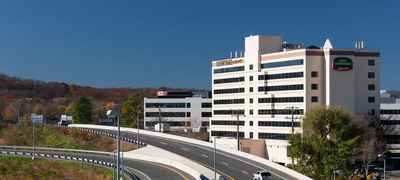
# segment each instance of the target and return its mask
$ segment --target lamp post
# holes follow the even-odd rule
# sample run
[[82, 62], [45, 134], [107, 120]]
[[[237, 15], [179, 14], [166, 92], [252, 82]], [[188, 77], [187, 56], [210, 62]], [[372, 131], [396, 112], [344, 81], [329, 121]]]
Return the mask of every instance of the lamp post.
[[117, 110], [113, 109], [112, 110], [108, 110], [107, 113], [108, 118], [112, 118], [116, 119], [117, 123], [117, 127], [118, 131], [117, 136], [117, 175], [116, 175], [118, 180], [122, 179], [121, 178], [121, 153], [120, 146], [121, 148], [120, 141], [120, 121], [119, 112]]
[[382, 154], [378, 154], [379, 159], [380, 158], [383, 158], [384, 162], [383, 173], [383, 179], [386, 180], [386, 157], [384, 153]]
[[214, 143], [213, 141], [214, 145], [214, 159], [213, 157], [214, 161], [213, 163], [214, 169], [214, 176], [215, 180], [217, 179], [216, 166], [216, 141], [217, 137], [214, 137]]
[[236, 123], [237, 127], [236, 139], [237, 137], [237, 150], [240, 151], [240, 147], [239, 132], [239, 123], [240, 125], [239, 121], [239, 117], [242, 116], [244, 117], [245, 115], [243, 114], [241, 114], [240, 115], [239, 110], [232, 110], [232, 116], [236, 116], [236, 121], [237, 119]]

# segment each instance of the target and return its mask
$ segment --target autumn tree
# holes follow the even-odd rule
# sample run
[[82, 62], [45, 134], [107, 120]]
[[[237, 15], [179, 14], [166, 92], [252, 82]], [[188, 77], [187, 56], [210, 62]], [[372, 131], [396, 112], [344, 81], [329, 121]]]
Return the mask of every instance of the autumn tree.
[[293, 158], [295, 164], [291, 165], [294, 169], [317, 180], [321, 180], [330, 179], [334, 170], [340, 170], [346, 174], [351, 171], [351, 161], [353, 158], [355, 150], [360, 146], [364, 130], [351, 114], [338, 107], [317, 107], [308, 112], [303, 119], [303, 134], [298, 134], [294, 135], [289, 138], [289, 146], [288, 151], [289, 157]]
[[92, 103], [90, 99], [86, 97], [82, 97], [76, 102], [75, 102], [72, 108], [72, 114], [74, 122], [74, 123], [83, 124], [87, 124], [92, 122]]
[[135, 96], [131, 96], [122, 104], [121, 111], [121, 125], [124, 126], [129, 127], [133, 127], [137, 128], [137, 121], [144, 116], [143, 115], [143, 96], [137, 95]]

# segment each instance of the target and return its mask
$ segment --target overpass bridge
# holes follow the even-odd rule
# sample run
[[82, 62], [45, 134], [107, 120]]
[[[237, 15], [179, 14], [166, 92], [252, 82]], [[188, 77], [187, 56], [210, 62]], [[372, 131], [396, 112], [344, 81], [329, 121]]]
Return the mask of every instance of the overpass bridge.
[[[263, 158], [243, 152], [222, 147], [216, 147], [216, 169], [217, 173], [236, 180], [246, 180], [252, 178], [252, 174], [258, 171], [270, 171], [273, 175], [273, 179], [298, 180], [310, 180], [312, 179], [293, 170]], [[148, 144], [174, 153], [187, 158], [210, 169], [214, 169], [214, 147], [212, 143], [202, 141], [174, 135], [139, 129], [139, 141], [135, 142], [143, 145]], [[87, 131], [93, 133], [115, 137], [117, 128], [110, 126], [79, 124], [72, 124], [67, 127], [73, 128], [77, 128], [83, 131]], [[121, 128], [121, 139], [138, 139], [137, 129], [129, 128]], [[169, 158], [159, 154], [160, 158]]]

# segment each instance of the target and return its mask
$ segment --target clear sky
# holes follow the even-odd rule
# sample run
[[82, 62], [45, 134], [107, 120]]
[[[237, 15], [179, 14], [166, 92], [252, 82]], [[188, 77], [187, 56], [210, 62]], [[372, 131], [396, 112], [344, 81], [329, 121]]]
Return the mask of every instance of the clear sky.
[[140, 0], [41, 0], [37, 1], [3, 0], [0, 3], [0, 72], [19, 77], [50, 81], [60, 81], [102, 87], [154, 87], [163, 86], [197, 88], [210, 88], [211, 84], [210, 60], [220, 57], [228, 56], [230, 51], [243, 49], [243, 38], [251, 34], [274, 35], [282, 35], [288, 42], [303, 42], [307, 45], [313, 44], [321, 46], [327, 37], [332, 39], [334, 47], [352, 48], [356, 39], [364, 39], [366, 48], [379, 49], [382, 54], [381, 80], [383, 89], [400, 89], [400, 57], [395, 54], [400, 52], [400, 0], [249, 0], [245, 1], [225, 0]]

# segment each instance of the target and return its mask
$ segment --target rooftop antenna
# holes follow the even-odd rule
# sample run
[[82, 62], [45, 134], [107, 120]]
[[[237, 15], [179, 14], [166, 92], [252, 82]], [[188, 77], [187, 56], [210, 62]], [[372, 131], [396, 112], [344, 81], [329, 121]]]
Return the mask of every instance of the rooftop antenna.
[[230, 52], [230, 58], [233, 58], [233, 52]]
[[235, 51], [235, 58], [239, 57], [238, 56], [238, 53], [236, 49]]

